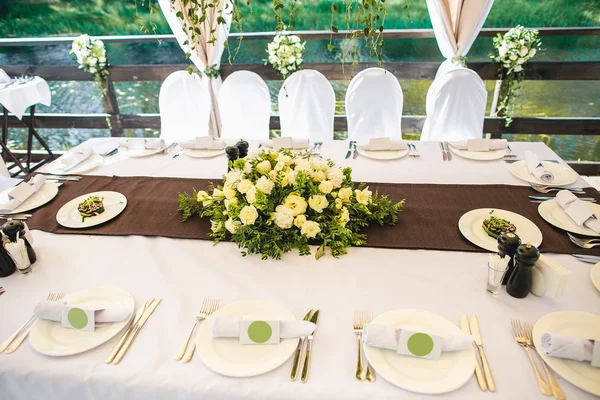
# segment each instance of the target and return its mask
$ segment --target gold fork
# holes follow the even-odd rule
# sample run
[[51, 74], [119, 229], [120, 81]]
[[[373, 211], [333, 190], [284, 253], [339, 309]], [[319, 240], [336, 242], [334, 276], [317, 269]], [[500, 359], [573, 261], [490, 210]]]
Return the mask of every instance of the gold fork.
[[528, 342], [526, 333], [522, 326], [521, 321], [512, 319], [511, 321], [512, 333], [515, 341], [525, 349], [527, 353], [534, 371], [539, 388], [542, 393], [547, 396], [551, 396], [552, 392], [548, 385], [541, 375], [537, 367], [531, 354], [528, 346]]
[[[565, 395], [562, 391], [558, 383], [549, 369], [545, 361], [541, 359], [543, 366], [552, 390], [552, 394], [556, 399], [561, 400], [565, 400]], [[535, 345], [532, 338], [532, 332], [533, 328], [530, 322], [524, 322], [524, 328], [527, 341], [527, 346], [535, 350]]]
[[189, 344], [191, 338], [196, 327], [198, 323], [205, 320], [206, 318], [217, 310], [219, 306], [219, 300], [204, 298], [201, 308], [191, 329], [185, 341], [180, 348], [176, 356], [176, 360], [180, 360], [186, 363], [190, 362], [193, 357], [196, 345], [195, 341], [193, 341], [192, 346], [186, 350]]
[[363, 310], [355, 311], [354, 316], [354, 332], [357, 336], [358, 356], [356, 374], [356, 378], [361, 381], [366, 379], [371, 382], [375, 381], [376, 377], [374, 370], [367, 361], [366, 364], [366, 369], [362, 353], [362, 333], [365, 324], [369, 323], [373, 319], [372, 312]]
[[[16, 351], [28, 336], [31, 329], [32, 325], [31, 325], [26, 329], [21, 337], [9, 348], [8, 348], [15, 340], [19, 334], [35, 317], [34, 315], [31, 315], [29, 319], [10, 337], [0, 346], [0, 353], [6, 350], [6, 354], [10, 354]], [[64, 297], [65, 293], [50, 293], [47, 297], [47, 301], [59, 301]]]

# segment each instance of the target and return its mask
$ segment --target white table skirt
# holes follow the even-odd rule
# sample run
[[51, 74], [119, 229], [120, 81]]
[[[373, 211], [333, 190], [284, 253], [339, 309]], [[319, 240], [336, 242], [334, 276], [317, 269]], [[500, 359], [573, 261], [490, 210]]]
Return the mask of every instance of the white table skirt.
[[40, 103], [49, 107], [51, 103], [51, 93], [48, 84], [43, 78], [35, 77], [32, 81], [22, 84], [14, 84], [0, 90], [0, 103], [16, 116], [20, 120], [27, 109], [27, 108]]
[[[348, 255], [335, 259], [328, 255], [319, 260], [288, 253], [281, 261], [263, 261], [257, 256], [241, 257], [234, 244], [223, 243], [213, 247], [209, 241], [142, 237], [107, 237], [76, 235], [58, 235], [34, 231], [39, 259], [30, 276], [13, 275], [0, 281], [7, 291], [0, 298], [0, 338], [6, 338], [31, 315], [34, 304], [52, 291], [68, 292], [95, 286], [115, 286], [131, 291], [138, 305], [148, 298], [158, 296], [164, 299], [120, 365], [107, 365], [103, 362], [118, 338], [85, 354], [64, 358], [51, 358], [36, 353], [27, 342], [13, 355], [0, 354], [0, 399], [210, 399], [240, 399], [244, 398], [295, 399], [433, 398], [401, 390], [379, 377], [375, 383], [359, 382], [354, 378], [356, 359], [355, 337], [351, 329], [354, 309], [371, 309], [376, 315], [394, 309], [425, 309], [457, 322], [462, 313], [478, 315], [490, 365], [496, 381], [498, 398], [532, 399], [541, 397], [525, 352], [513, 340], [510, 333], [510, 318], [519, 318], [533, 321], [552, 311], [573, 310], [600, 313], [600, 294], [593, 286], [589, 277], [591, 265], [582, 263], [567, 255], [549, 256], [571, 270], [572, 276], [564, 296], [555, 300], [530, 296], [519, 301], [503, 292], [495, 298], [485, 292], [487, 254], [477, 253], [351, 248]], [[322, 312], [314, 342], [309, 382], [289, 382], [291, 360], [279, 368], [262, 376], [240, 379], [224, 377], [209, 371], [196, 356], [189, 365], [177, 362], [172, 358], [185, 337], [204, 296], [218, 298], [225, 304], [246, 300], [259, 299], [281, 303], [300, 318], [311, 308], [320, 308]], [[210, 164], [216, 172], [225, 160], [192, 160], [182, 155], [176, 159], [162, 156], [118, 162], [95, 171], [106, 174], [119, 170], [121, 175], [204, 176]], [[445, 171], [426, 154], [439, 155], [422, 143], [421, 167], [406, 171], [413, 160], [402, 160], [390, 173], [410, 181], [413, 173], [421, 175], [421, 181], [436, 182]], [[438, 397], [447, 399], [488, 398], [490, 394], [480, 392], [473, 377], [462, 389]], [[383, 180], [360, 169], [372, 170], [367, 160], [346, 160], [357, 165], [355, 175], [358, 179]], [[595, 398], [561, 379], [560, 384], [568, 398], [587, 399]], [[544, 158], [556, 157], [542, 144], [510, 144], [518, 152], [529, 146]], [[478, 183], [461, 161], [464, 170], [450, 182]], [[497, 176], [505, 176], [505, 183], [517, 183], [502, 170], [507, 166], [501, 161], [495, 164]], [[144, 170], [134, 165], [149, 163], [152, 158], [165, 169]], [[443, 165], [459, 173], [459, 158]], [[479, 170], [490, 167], [477, 163]]]

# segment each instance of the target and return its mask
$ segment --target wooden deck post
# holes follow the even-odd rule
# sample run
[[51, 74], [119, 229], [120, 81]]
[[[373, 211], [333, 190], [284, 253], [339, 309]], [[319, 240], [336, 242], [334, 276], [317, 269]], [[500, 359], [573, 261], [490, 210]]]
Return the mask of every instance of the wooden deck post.
[[110, 74], [104, 83], [104, 87], [106, 88], [106, 93], [103, 97], [103, 103], [105, 111], [109, 116], [107, 119], [111, 133], [111, 137], [122, 137], [124, 136], [122, 124], [122, 120], [114, 87]]

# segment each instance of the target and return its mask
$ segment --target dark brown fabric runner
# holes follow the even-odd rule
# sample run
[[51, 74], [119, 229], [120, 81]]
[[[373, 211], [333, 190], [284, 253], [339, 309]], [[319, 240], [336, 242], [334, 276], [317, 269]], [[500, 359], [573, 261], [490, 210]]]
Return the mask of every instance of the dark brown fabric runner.
[[[159, 236], [177, 238], [206, 239], [210, 229], [210, 222], [196, 217], [181, 224], [181, 215], [178, 211], [178, 193], [206, 189], [211, 181], [201, 179], [85, 176], [80, 182], [65, 182], [55, 199], [43, 207], [33, 212], [34, 216], [27, 221], [30, 228], [58, 234], [125, 235]], [[421, 184], [393, 184], [371, 183], [370, 188], [397, 200], [406, 199], [404, 210], [399, 216], [399, 224], [392, 227], [371, 226], [367, 229], [368, 247], [470, 251], [484, 251], [464, 239], [458, 229], [458, 221], [465, 212], [479, 208], [498, 208], [518, 213], [534, 222], [542, 230], [543, 240], [540, 250], [546, 252], [595, 254], [600, 255], [600, 248], [588, 250], [578, 248], [570, 242], [565, 233], [544, 221], [537, 212], [538, 204], [529, 202], [528, 195], [535, 194], [530, 188], [504, 185], [443, 185]], [[56, 214], [63, 205], [72, 199], [83, 194], [105, 190], [118, 191], [128, 198], [128, 206], [121, 215], [105, 224], [87, 229], [70, 229], [60, 226], [56, 221]], [[600, 193], [588, 187], [586, 195], [600, 200]]]

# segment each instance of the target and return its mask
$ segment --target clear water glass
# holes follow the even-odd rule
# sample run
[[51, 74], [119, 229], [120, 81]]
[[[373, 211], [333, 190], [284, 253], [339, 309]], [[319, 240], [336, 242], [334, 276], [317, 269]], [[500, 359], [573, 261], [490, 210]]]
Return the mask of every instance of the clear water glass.
[[504, 276], [507, 270], [507, 267], [499, 267], [495, 265], [493, 261], [488, 262], [488, 270], [487, 291], [492, 294], [495, 295], [499, 294]]

